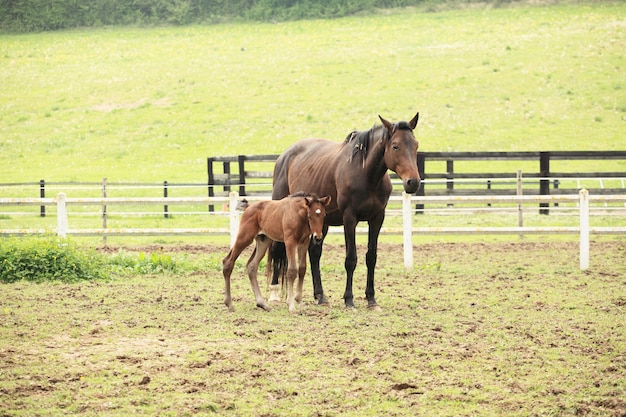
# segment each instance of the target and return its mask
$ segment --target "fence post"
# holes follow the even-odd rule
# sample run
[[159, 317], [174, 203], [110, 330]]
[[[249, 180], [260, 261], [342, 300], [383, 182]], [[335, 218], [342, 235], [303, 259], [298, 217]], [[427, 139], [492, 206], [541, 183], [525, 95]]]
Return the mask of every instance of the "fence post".
[[[516, 181], [517, 179], [517, 196], [520, 197], [523, 195], [522, 176], [522, 172], [521, 170], [517, 170]], [[518, 227], [523, 227], [523, 208], [521, 203], [518, 203]], [[524, 236], [521, 232], [519, 235], [519, 239], [523, 239], [525, 237]]]
[[59, 193], [56, 198], [57, 208], [57, 233], [58, 237], [62, 238], [66, 238], [68, 229], [68, 221], [66, 199], [66, 193]]
[[580, 214], [580, 269], [585, 270], [589, 268], [589, 236], [590, 232], [589, 225], [589, 207], [588, 190], [584, 189], [579, 191], [580, 202], [579, 206]]
[[231, 174], [230, 167], [230, 162], [228, 161], [224, 161], [223, 164], [223, 171], [226, 176], [226, 180], [225, 184], [223, 188], [224, 192], [230, 192], [231, 190], [230, 183], [231, 185], [231, 179], [230, 172]]
[[[41, 179], [40, 182], [40, 198], [45, 198], [45, 180]], [[45, 217], [45, 206], [43, 205], [41, 206], [40, 207], [40, 217]]]
[[[425, 184], [424, 180], [426, 179], [425, 166], [426, 159], [424, 153], [417, 153], [417, 161], [418, 173], [422, 180], [421, 184], [416, 193], [417, 196], [425, 196]], [[416, 204], [415, 210], [417, 214], [424, 214], [424, 204]]]
[[[163, 197], [166, 198], [168, 197], [168, 183], [169, 182], [165, 181], [163, 183]], [[166, 203], [164, 206], [164, 218], [168, 218], [168, 206]]]
[[[103, 229], [107, 229], [107, 206], [103, 204], [102, 209], [102, 225]], [[102, 181], [102, 196], [103, 198], [107, 198], [107, 178], [105, 177]], [[105, 233], [103, 236], [103, 244], [106, 248], [107, 244], [107, 237]]]
[[230, 247], [231, 249], [236, 241], [239, 227], [239, 217], [237, 211], [237, 207], [239, 195], [237, 192], [233, 191], [229, 193], [229, 206], [230, 228]]
[[[210, 197], [214, 197], [214, 191], [215, 181], [213, 169], [213, 158], [207, 158], [208, 183], [208, 196]], [[208, 212], [212, 212], [214, 211], [214, 207], [211, 203], [208, 207]]]
[[[450, 159], [449, 158], [446, 162], [446, 174], [447, 172], [446, 181], [446, 188], [449, 194], [453, 194], [454, 184], [454, 160]], [[450, 203], [446, 206], [451, 207], [455, 205]]]
[[[550, 172], [550, 152], [540, 152], [540, 184], [539, 195], [550, 195], [550, 178], [549, 180]], [[539, 214], [549, 215], [549, 203], [540, 203], [540, 207]]]
[[245, 188], [246, 179], [245, 172], [245, 156], [243, 155], [239, 155], [238, 158], [239, 180], [240, 185], [239, 188], [239, 193], [242, 197], [246, 195]]
[[412, 218], [411, 195], [404, 192], [402, 194], [402, 206], [403, 228], [403, 237], [404, 259], [404, 264], [406, 269], [409, 270], [413, 268], [412, 226]]

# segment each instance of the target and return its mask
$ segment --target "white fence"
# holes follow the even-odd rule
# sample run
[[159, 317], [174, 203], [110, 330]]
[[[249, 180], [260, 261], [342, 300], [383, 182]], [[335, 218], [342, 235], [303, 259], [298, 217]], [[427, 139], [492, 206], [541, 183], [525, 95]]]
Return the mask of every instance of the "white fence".
[[[589, 223], [589, 202], [612, 203], [626, 203], [626, 195], [596, 195], [590, 196], [586, 190], [581, 190], [579, 195], [527, 196], [518, 195], [514, 196], [497, 195], [487, 196], [442, 196], [420, 197], [404, 194], [400, 197], [392, 197], [391, 202], [402, 203], [402, 227], [383, 227], [381, 234], [403, 235], [404, 257], [405, 268], [409, 269], [413, 267], [413, 235], [442, 234], [576, 234], [580, 235], [580, 269], [589, 268], [589, 234], [626, 234], [626, 227], [591, 227]], [[59, 193], [56, 198], [0, 198], [0, 206], [57, 206], [57, 227], [55, 231], [61, 238], [68, 235], [85, 236], [171, 235], [229, 235], [232, 243], [236, 237], [239, 224], [239, 213], [236, 208], [239, 197], [238, 193], [232, 191], [228, 197], [109, 198], [69, 198], [63, 193]], [[522, 204], [577, 203], [579, 214], [579, 227], [525, 227], [520, 224], [516, 227], [413, 227], [413, 205], [418, 204], [517, 204], [521, 211]], [[230, 228], [107, 228], [105, 222], [102, 228], [89, 228], [73, 229], [69, 227], [67, 207], [73, 205], [91, 205], [105, 207], [109, 205], [165, 205], [228, 204]], [[49, 233], [44, 229], [0, 229], [0, 235], [20, 235]], [[342, 227], [330, 227], [330, 233], [342, 233]], [[356, 233], [367, 233], [367, 227], [359, 227]]]

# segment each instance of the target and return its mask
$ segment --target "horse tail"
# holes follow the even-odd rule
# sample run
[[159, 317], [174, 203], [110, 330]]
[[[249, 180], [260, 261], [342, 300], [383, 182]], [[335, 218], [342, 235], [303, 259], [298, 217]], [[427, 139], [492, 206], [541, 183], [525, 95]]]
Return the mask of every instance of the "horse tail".
[[281, 242], [274, 241], [271, 245], [268, 251], [267, 266], [267, 285], [278, 285], [280, 277], [280, 284], [284, 294], [286, 284], [287, 265], [288, 266], [285, 244]]

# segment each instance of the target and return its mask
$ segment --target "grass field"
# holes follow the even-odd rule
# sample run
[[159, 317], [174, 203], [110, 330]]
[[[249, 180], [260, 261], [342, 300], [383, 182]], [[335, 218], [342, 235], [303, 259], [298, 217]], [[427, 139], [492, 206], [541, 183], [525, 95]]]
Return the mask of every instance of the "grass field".
[[[206, 178], [206, 156], [279, 153], [294, 141], [311, 135], [341, 140], [352, 130], [372, 127], [379, 113], [390, 120], [409, 119], [418, 110], [422, 113], [416, 134], [424, 151], [516, 150], [608, 150], [625, 149], [626, 88], [626, 5], [621, 2], [588, 2], [556, 6], [523, 5], [497, 9], [473, 9], [428, 13], [412, 9], [327, 21], [305, 21], [274, 24], [232, 24], [169, 28], [112, 28], [19, 35], [0, 35], [0, 145], [1, 183], [33, 181], [99, 181], [105, 176], [112, 182], [153, 181], [203, 182]], [[625, 170], [623, 161], [613, 170]]]
[[144, 247], [137, 250], [171, 253], [175, 261], [196, 265], [183, 274], [122, 276], [107, 282], [96, 281], [73, 284], [19, 282], [3, 286], [0, 301], [0, 416], [105, 415], [109, 416], [146, 415], [175, 416], [209, 415], [274, 417], [279, 416], [623, 416], [626, 412], [626, 330], [624, 320], [626, 305], [626, 247], [623, 242], [592, 243], [592, 269], [582, 273], [578, 268], [578, 246], [570, 243], [460, 244], [416, 244], [416, 268], [408, 273], [402, 266], [401, 246], [382, 244], [376, 290], [383, 312], [368, 311], [363, 296], [366, 274], [361, 263], [355, 276], [356, 311], [345, 310], [341, 299], [345, 282], [341, 247], [327, 246], [322, 272], [331, 307], [313, 306], [311, 284], [307, 277], [300, 314], [290, 315], [284, 303], [268, 313], [257, 308], [242, 265], [233, 272], [234, 314], [224, 307], [220, 259], [228, 249], [217, 246]]
[[[330, 308], [312, 305], [310, 277], [306, 279], [300, 314], [290, 315], [283, 303], [267, 313], [256, 308], [245, 274], [244, 253], [233, 274], [234, 314], [223, 305], [222, 257], [227, 253], [227, 238], [195, 237], [110, 238], [108, 252], [124, 245], [125, 257], [169, 260], [185, 268], [165, 274], [115, 273], [110, 280], [68, 284], [19, 282], [2, 285], [0, 293], [0, 416], [69, 415], [252, 416], [626, 416], [626, 325], [626, 248], [623, 236], [592, 239], [590, 269], [579, 271], [578, 247], [571, 237], [483, 238], [474, 235], [447, 240], [420, 235], [414, 239], [415, 269], [404, 270], [399, 236], [381, 238], [376, 277], [377, 300], [384, 309], [378, 313], [365, 309], [365, 247], [359, 235], [359, 261], [355, 276], [356, 311], [345, 310], [342, 298], [345, 282], [342, 236], [330, 236], [321, 263]], [[21, 35], [0, 35], [0, 183], [46, 181], [173, 182], [205, 182], [207, 156], [279, 153], [295, 140], [312, 135], [342, 140], [351, 130], [370, 128], [380, 114], [391, 120], [408, 119], [419, 109], [421, 116], [416, 135], [425, 151], [623, 150], [626, 115], [626, 4], [619, 2], [584, 2], [557, 6], [522, 5], [498, 9], [473, 9], [428, 13], [410, 9], [330, 21], [154, 28], [113, 28]], [[213, 227], [208, 216], [139, 217], [110, 212], [109, 227]], [[418, 216], [419, 226], [516, 225], [514, 214]], [[0, 228], [55, 227], [53, 209], [47, 218], [38, 217], [38, 206], [28, 215], [0, 215]], [[101, 227], [96, 207], [73, 207], [69, 214], [72, 227]], [[576, 216], [541, 216], [525, 212], [525, 225], [577, 225]], [[597, 216], [591, 225], [623, 225], [623, 216]], [[607, 162], [601, 168], [626, 171], [625, 162]], [[113, 188], [108, 196], [127, 197], [128, 190]], [[80, 244], [99, 247], [103, 240], [86, 238]], [[399, 218], [388, 217], [384, 226], [398, 225]], [[160, 188], [140, 191], [158, 197]]]

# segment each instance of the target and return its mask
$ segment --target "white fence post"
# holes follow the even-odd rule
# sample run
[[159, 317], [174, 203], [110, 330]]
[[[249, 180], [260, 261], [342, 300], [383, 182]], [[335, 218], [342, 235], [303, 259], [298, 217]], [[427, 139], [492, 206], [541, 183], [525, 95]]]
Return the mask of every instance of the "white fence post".
[[409, 270], [413, 268], [413, 258], [412, 235], [412, 218], [411, 195], [404, 192], [402, 194], [402, 205], [403, 227], [403, 237], [404, 259], [404, 264], [406, 269]]
[[580, 201], [579, 205], [580, 221], [580, 269], [585, 270], [589, 268], [589, 245], [590, 247], [589, 238], [590, 233], [589, 222], [589, 195], [588, 190], [582, 189], [579, 193]]
[[237, 211], [237, 207], [239, 195], [237, 191], [231, 191], [229, 194], [229, 206], [230, 228], [230, 248], [232, 248], [236, 240], [238, 232], [239, 226], [239, 217]]
[[[523, 196], [522, 171], [518, 169], [516, 177], [517, 181], [517, 196]], [[521, 203], [518, 203], [518, 227], [521, 228], [523, 227], [523, 208]], [[519, 235], [519, 239], [524, 239], [524, 236], [521, 232]]]
[[61, 192], [57, 195], [56, 199], [57, 207], [57, 233], [58, 237], [62, 238], [66, 238], [67, 234], [68, 226], [68, 220], [66, 200], [66, 194]]

